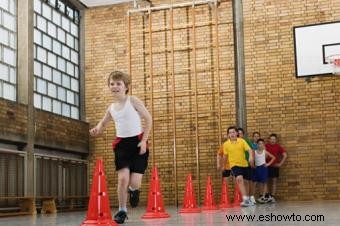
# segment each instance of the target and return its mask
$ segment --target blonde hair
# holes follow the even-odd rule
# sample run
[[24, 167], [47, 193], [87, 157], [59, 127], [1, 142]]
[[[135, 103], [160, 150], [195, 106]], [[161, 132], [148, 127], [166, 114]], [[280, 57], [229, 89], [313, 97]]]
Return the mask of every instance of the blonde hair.
[[131, 81], [130, 76], [126, 73], [119, 71], [114, 71], [110, 73], [108, 77], [108, 78], [107, 82], [109, 87], [110, 83], [110, 80], [115, 80], [113, 81], [122, 80], [127, 88], [126, 94], [127, 94], [129, 90], [129, 86]]

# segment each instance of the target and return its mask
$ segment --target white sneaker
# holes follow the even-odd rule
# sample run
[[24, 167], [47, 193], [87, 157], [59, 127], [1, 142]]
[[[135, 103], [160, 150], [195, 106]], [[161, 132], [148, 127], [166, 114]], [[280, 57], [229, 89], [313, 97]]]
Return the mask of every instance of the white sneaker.
[[266, 199], [265, 196], [262, 196], [258, 198], [257, 201], [258, 202], [262, 204], [269, 202], [268, 201], [267, 197]]
[[243, 207], [247, 207], [251, 206], [250, 200], [245, 200], [241, 202], [240, 206]]
[[267, 200], [268, 200], [268, 203], [275, 203], [276, 201], [274, 197], [273, 196], [269, 196]]
[[250, 199], [250, 203], [251, 201], [252, 205], [256, 204], [256, 201], [254, 196], [251, 196]]

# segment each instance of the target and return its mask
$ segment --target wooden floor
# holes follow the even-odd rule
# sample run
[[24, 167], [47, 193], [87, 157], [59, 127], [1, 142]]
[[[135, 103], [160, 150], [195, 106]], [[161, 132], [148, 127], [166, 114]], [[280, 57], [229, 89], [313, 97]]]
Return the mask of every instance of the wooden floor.
[[[141, 217], [145, 212], [145, 207], [140, 207], [133, 209], [129, 208], [128, 218], [124, 225], [137, 226], [175, 226], [179, 225], [188, 226], [204, 225], [204, 226], [227, 225], [235, 225], [239, 226], [248, 225], [256, 226], [265, 225], [273, 225], [277, 226], [290, 225], [325, 225], [340, 226], [340, 201], [316, 201], [314, 202], [280, 202], [273, 204], [268, 204], [256, 205], [252, 207], [242, 208], [234, 208], [223, 210], [204, 212], [197, 214], [178, 214], [178, 209], [174, 207], [166, 207], [166, 211], [172, 216], [167, 219], [162, 219], [142, 220]], [[35, 216], [21, 216], [0, 218], [0, 226], [79, 226], [85, 218], [87, 212], [63, 212], [55, 214], [38, 214]], [[254, 216], [254, 220], [247, 219], [241, 220], [235, 219], [241, 215], [248, 218]], [[112, 208], [112, 216], [117, 211]], [[234, 220], [228, 220], [228, 217], [235, 217]], [[310, 219], [315, 221], [305, 221]]]

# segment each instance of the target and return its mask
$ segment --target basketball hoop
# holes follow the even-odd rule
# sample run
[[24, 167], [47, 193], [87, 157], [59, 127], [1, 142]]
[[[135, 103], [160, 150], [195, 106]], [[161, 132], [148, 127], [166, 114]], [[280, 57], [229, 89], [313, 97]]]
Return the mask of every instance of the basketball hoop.
[[333, 72], [334, 75], [340, 75], [340, 54], [335, 54], [333, 55], [327, 56], [326, 59], [327, 63], [332, 64]]

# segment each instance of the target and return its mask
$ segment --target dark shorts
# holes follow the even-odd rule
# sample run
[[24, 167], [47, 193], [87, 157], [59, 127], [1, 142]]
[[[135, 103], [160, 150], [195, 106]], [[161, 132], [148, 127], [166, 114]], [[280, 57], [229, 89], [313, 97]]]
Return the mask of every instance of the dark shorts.
[[142, 155], [139, 154], [140, 150], [140, 146], [139, 148], [138, 145], [142, 137], [142, 135], [132, 137], [124, 138], [117, 137], [112, 143], [113, 151], [114, 149], [115, 161], [116, 171], [117, 171], [124, 168], [129, 168], [130, 172], [133, 173], [137, 173], [144, 174], [145, 171], [147, 167], [148, 163], [149, 150], [147, 149], [146, 153]]
[[268, 180], [268, 168], [264, 166], [266, 165], [262, 165], [260, 166], [256, 166], [254, 173], [253, 175], [252, 173], [252, 181], [262, 183], [266, 183]]
[[231, 174], [231, 170], [223, 170], [222, 173], [222, 177], [229, 177]]
[[236, 177], [241, 175], [242, 177], [243, 175], [243, 179], [248, 180], [250, 180], [251, 179], [250, 174], [250, 167], [243, 167], [235, 166], [231, 168], [232, 174]]
[[268, 177], [271, 178], [278, 178], [279, 176], [279, 168], [275, 167], [268, 167]]

